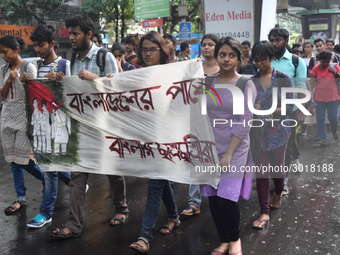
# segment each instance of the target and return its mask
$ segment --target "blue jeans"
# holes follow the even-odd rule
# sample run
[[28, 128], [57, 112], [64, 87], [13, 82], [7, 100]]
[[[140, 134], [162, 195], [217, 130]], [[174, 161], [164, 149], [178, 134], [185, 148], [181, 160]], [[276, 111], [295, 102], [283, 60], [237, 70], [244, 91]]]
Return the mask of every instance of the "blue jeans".
[[338, 109], [339, 103], [338, 101], [324, 102], [315, 101], [317, 104], [315, 108], [316, 112], [317, 127], [318, 133], [319, 138], [321, 142], [326, 142], [326, 128], [325, 123], [326, 111], [327, 109], [328, 118], [330, 122], [331, 130], [333, 134], [337, 132], [338, 126]]
[[32, 160], [31, 159], [27, 165], [20, 165], [16, 163], [12, 162], [11, 165], [12, 173], [13, 171], [14, 184], [17, 195], [17, 200], [23, 201], [27, 201], [26, 200], [25, 194], [26, 190], [24, 179], [24, 170], [25, 170], [39, 180], [43, 181], [44, 179], [44, 174], [40, 169], [38, 165]]
[[199, 185], [189, 185], [189, 205], [193, 205], [197, 207], [198, 208], [200, 208], [201, 202], [201, 198]]
[[158, 216], [161, 203], [161, 200], [163, 200], [168, 214], [168, 218], [175, 219], [178, 217], [178, 212], [176, 203], [173, 191], [170, 182], [166, 180], [157, 180], [149, 179], [148, 183], [147, 198], [145, 211], [142, 226], [142, 230], [139, 236], [145, 238], [150, 242], [153, 238], [152, 232], [155, 227]]
[[43, 196], [43, 201], [40, 208], [40, 214], [48, 218], [50, 218], [52, 215], [54, 209], [54, 205], [57, 197], [58, 185], [58, 177], [67, 185], [69, 185], [71, 174], [68, 172], [46, 172], [45, 175], [45, 188]]

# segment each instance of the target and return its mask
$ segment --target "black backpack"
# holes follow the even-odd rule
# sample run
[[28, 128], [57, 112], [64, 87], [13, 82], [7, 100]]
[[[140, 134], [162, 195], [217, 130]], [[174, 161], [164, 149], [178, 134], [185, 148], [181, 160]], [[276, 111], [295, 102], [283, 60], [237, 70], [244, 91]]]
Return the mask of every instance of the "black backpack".
[[293, 54], [292, 55], [292, 62], [295, 68], [295, 69], [294, 77], [296, 77], [297, 68], [299, 64], [299, 57]]
[[126, 63], [127, 62], [131, 64], [133, 64], [130, 62], [138, 56], [136, 55], [131, 55], [130, 57], [126, 59]]
[[[262, 128], [256, 127], [251, 127], [250, 130], [249, 134], [250, 140], [250, 151], [252, 155], [253, 161], [254, 162], [255, 162], [257, 158], [260, 151], [261, 144], [262, 138]], [[242, 90], [242, 92], [244, 92], [246, 85], [247, 82], [252, 79], [242, 76], [237, 80], [236, 86]], [[211, 86], [212, 83], [215, 78], [215, 75], [210, 75], [205, 78], [205, 83]], [[259, 119], [258, 115], [253, 114], [253, 119]]]
[[[108, 50], [104, 48], [100, 48], [97, 52], [96, 61], [96, 63], [100, 70], [100, 74], [99, 75], [100, 77], [104, 77], [105, 75], [105, 61], [106, 55], [109, 51]], [[72, 54], [71, 61], [71, 69], [73, 65], [75, 60], [78, 53], [79, 52], [75, 52]]]

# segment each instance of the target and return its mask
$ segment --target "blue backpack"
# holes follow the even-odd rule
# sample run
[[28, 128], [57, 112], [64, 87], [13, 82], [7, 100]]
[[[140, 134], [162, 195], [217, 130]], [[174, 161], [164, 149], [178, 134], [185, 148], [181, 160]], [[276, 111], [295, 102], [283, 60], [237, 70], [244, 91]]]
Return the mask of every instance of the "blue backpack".
[[[63, 58], [62, 57], [59, 61], [58, 66], [58, 71], [56, 72], [60, 72], [60, 71], [64, 73], [66, 76], [66, 66], [67, 60]], [[38, 61], [38, 69], [37, 67], [38, 71], [41, 67], [43, 63], [43, 60], [39, 60], [41, 61]]]

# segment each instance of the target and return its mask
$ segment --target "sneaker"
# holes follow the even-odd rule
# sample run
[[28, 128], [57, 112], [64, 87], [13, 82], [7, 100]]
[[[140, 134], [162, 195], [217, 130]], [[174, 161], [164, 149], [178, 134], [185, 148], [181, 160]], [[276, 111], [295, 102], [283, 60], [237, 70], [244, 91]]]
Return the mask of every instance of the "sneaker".
[[52, 222], [52, 217], [48, 218], [39, 214], [36, 217], [27, 224], [27, 227], [34, 228], [40, 228], [44, 226], [46, 224]]
[[299, 134], [302, 136], [307, 136], [307, 129], [303, 131]]
[[85, 193], [87, 193], [89, 189], [89, 185], [87, 183], [86, 186]]

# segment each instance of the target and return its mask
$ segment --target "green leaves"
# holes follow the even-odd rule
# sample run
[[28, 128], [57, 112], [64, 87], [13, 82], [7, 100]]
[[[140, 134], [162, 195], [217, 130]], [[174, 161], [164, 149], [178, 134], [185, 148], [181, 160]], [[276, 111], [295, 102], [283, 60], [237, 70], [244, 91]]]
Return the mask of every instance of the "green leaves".
[[55, 15], [59, 12], [65, 11], [68, 7], [68, 2], [71, 0], [28, 0], [30, 1], [24, 0], [8, 0], [0, 2], [0, 7], [4, 12], [4, 18], [12, 24], [19, 24], [19, 19], [24, 18], [33, 17], [37, 19], [40, 24], [45, 24], [46, 15], [53, 14]]

